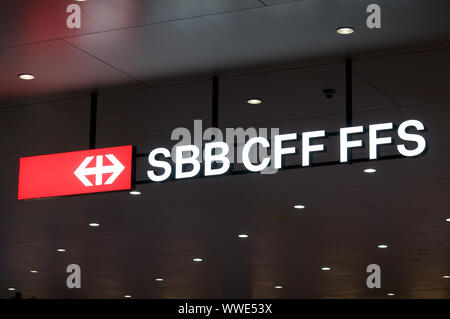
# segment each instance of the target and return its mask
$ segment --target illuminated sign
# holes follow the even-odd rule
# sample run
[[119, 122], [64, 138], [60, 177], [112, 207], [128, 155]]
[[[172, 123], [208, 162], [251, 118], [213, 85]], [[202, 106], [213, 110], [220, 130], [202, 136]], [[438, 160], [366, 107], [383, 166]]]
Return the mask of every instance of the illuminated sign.
[[48, 197], [82, 194], [124, 190], [128, 190], [132, 188], [133, 165], [133, 145], [124, 146], [63, 153], [37, 156], [25, 157], [20, 158], [18, 200]]
[[[154, 182], [162, 182], [172, 176], [176, 179], [193, 178], [201, 173], [201, 161], [203, 164], [203, 176], [212, 176], [225, 174], [231, 169], [231, 162], [229, 156], [230, 146], [221, 140], [204, 144], [203, 154], [197, 145], [181, 145], [176, 147], [172, 165], [166, 160], [173, 156], [167, 148], [157, 148], [151, 151], [148, 157], [148, 162], [153, 169], [147, 171], [148, 178]], [[248, 139], [243, 148], [241, 156], [242, 162], [247, 170], [253, 172], [259, 172], [267, 168], [272, 161], [274, 169], [281, 169], [284, 156], [296, 154], [298, 150], [297, 146], [283, 147], [284, 142], [295, 142], [301, 137], [301, 166], [306, 167], [311, 165], [311, 155], [316, 152], [326, 151], [325, 145], [318, 143], [313, 144], [312, 140], [319, 138], [325, 138], [327, 135], [325, 130], [302, 132], [301, 135], [297, 133], [281, 134], [275, 135], [270, 142], [267, 138], [259, 136]], [[426, 151], [427, 143], [423, 136], [417, 133], [426, 129], [419, 120], [408, 120], [401, 123], [396, 129], [398, 137], [404, 142], [410, 143], [408, 147], [402, 143], [396, 145], [397, 152], [404, 157], [413, 157], [421, 155]], [[383, 145], [393, 144], [392, 136], [379, 137], [380, 132], [394, 130], [393, 122], [384, 123], [369, 125], [368, 129], [369, 159], [374, 160], [378, 159], [378, 150]], [[340, 149], [339, 162], [344, 163], [348, 162], [351, 149], [363, 147], [363, 141], [358, 139], [352, 139], [351, 135], [365, 132], [365, 128], [360, 126], [340, 128], [339, 133], [339, 139]], [[260, 158], [259, 164], [252, 161], [249, 153], [257, 147], [271, 149], [271, 156]]]

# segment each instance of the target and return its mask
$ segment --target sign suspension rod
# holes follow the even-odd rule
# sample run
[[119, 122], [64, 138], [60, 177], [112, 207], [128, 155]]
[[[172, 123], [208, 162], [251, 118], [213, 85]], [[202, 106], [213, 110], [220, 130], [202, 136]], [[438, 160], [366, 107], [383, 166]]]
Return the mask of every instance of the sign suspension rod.
[[91, 94], [90, 103], [90, 122], [89, 143], [89, 148], [92, 149], [96, 148], [96, 136], [97, 116], [97, 104], [98, 96], [96, 92], [92, 92]]

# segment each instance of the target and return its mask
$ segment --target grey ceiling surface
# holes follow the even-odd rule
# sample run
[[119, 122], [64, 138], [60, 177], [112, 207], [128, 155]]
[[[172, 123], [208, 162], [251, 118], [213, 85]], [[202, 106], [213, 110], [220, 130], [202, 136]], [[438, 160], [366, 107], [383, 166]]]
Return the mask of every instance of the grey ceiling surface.
[[[128, 293], [137, 298], [384, 298], [389, 291], [401, 298], [450, 298], [450, 281], [441, 278], [450, 272], [450, 214], [450, 185], [448, 120], [450, 116], [450, 24], [446, 16], [450, 1], [377, 1], [382, 7], [382, 30], [370, 30], [365, 27], [365, 6], [373, 1], [256, 1], [89, 0], [81, 4], [83, 28], [77, 32], [64, 27], [66, 1], [2, 2], [0, 13], [0, 129], [1, 161], [0, 170], [0, 297], [10, 297], [7, 287], [14, 287], [27, 298], [119, 298]], [[343, 58], [353, 56], [353, 78], [354, 124], [366, 125], [377, 122], [419, 119], [427, 126], [428, 153], [419, 158], [281, 171], [273, 175], [250, 174], [137, 186], [142, 196], [131, 196], [126, 192], [17, 202], [18, 157], [85, 149], [89, 146], [89, 91], [99, 90], [97, 147], [134, 144], [140, 154], [158, 146], [173, 146], [169, 136], [175, 127], [193, 128], [193, 119], [202, 119], [205, 127], [211, 124], [211, 75], [220, 75], [219, 127], [248, 127], [279, 128], [281, 132], [300, 132], [312, 129], [335, 131], [345, 124], [345, 83]], [[382, 288], [370, 290], [365, 285], [367, 265], [373, 262], [382, 266]], [[82, 289], [67, 289], [65, 267], [74, 262], [82, 267]], [[356, 33], [348, 37], [339, 37], [334, 30], [341, 25], [354, 25]], [[137, 160], [137, 179], [144, 179], [147, 166], [144, 159]], [[336, 143], [330, 144], [329, 152], [316, 160], [337, 159]], [[337, 89], [335, 98], [326, 100], [320, 91], [329, 87]], [[35, 81], [20, 81], [16, 75], [27, 71], [36, 75]], [[247, 98], [260, 97], [264, 102], [258, 106], [246, 105]], [[374, 175], [362, 173], [368, 166], [378, 169]], [[307, 208], [299, 212], [291, 207], [300, 202]], [[355, 152], [355, 156], [368, 157], [365, 149]], [[91, 221], [99, 221], [99, 229], [87, 226]], [[389, 243], [389, 249], [377, 249], [380, 243]], [[248, 239], [236, 238], [239, 233], [249, 233]], [[68, 250], [63, 255], [55, 252], [60, 246]], [[193, 263], [194, 256], [204, 258], [202, 263]], [[320, 271], [322, 266], [332, 267], [331, 272]]]

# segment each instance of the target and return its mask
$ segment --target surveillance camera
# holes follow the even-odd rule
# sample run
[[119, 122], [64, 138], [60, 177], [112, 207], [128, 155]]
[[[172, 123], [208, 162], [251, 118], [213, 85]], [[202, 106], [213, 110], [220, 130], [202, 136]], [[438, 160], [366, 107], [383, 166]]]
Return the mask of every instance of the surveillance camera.
[[334, 90], [336, 89], [327, 88], [329, 89], [325, 89], [324, 88], [323, 93], [327, 99], [331, 99], [334, 95], [336, 91]]

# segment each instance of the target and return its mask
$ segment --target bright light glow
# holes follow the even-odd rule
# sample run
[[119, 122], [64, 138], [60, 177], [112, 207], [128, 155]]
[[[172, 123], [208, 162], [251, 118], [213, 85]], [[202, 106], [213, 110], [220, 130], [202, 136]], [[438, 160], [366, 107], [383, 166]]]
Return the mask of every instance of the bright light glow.
[[[230, 161], [227, 155], [229, 151], [229, 145], [223, 142], [212, 142], [205, 144], [204, 153], [204, 161], [205, 163], [204, 168], [204, 172], [205, 176], [220, 175], [225, 173], [229, 170], [230, 166]], [[221, 162], [222, 166], [219, 168], [213, 168], [213, 162]], [[221, 150], [220, 153], [214, 152], [212, 151], [219, 148]]]
[[381, 244], [377, 246], [378, 248], [383, 249], [388, 248], [388, 245], [384, 244]]
[[449, 222], [450, 222], [450, 218], [447, 218], [446, 221]]
[[282, 142], [296, 140], [298, 135], [296, 134], [298, 133], [289, 133], [291, 134], [287, 134], [275, 135], [274, 140], [273, 152], [275, 153], [274, 166], [275, 169], [280, 169], [282, 166], [282, 156], [288, 154], [294, 154], [296, 151], [296, 147], [292, 147], [284, 148], [282, 146]]
[[321, 270], [326, 271], [328, 271], [332, 269], [329, 267], [322, 267]]
[[128, 295], [124, 295], [124, 298], [131, 298], [133, 296], [126, 294]]
[[371, 160], [379, 158], [378, 157], [378, 145], [382, 145], [391, 144], [392, 142], [392, 137], [378, 137], [378, 132], [381, 131], [389, 130], [393, 129], [393, 124], [394, 123], [391, 122], [387, 123], [383, 123], [379, 124], [369, 125], [369, 157]]
[[266, 148], [270, 147], [270, 144], [266, 138], [262, 137], [253, 137], [248, 140], [245, 144], [242, 151], [242, 159], [243, 163], [247, 170], [254, 172], [262, 171], [262, 170], [266, 169], [270, 162], [270, 158], [266, 158], [268, 157], [262, 159], [260, 164], [258, 165], [254, 165], [251, 161], [249, 157], [250, 150], [253, 145], [258, 143], [262, 145], [262, 146]]
[[161, 282], [165, 280], [162, 278], [157, 278], [156, 277], [155, 281]]
[[305, 207], [306, 206], [302, 205], [298, 204], [300, 205], [294, 205], [293, 207], [296, 209], [304, 209]]
[[204, 260], [200, 258], [194, 258], [193, 261], [196, 262], [201, 262]]
[[324, 151], [325, 147], [324, 144], [318, 144], [312, 145], [311, 146], [310, 141], [312, 138], [323, 137], [325, 136], [325, 131], [323, 130], [318, 130], [320, 131], [303, 132], [302, 135], [302, 166], [309, 166], [310, 164], [310, 157], [311, 157], [310, 153], [313, 152], [317, 152]]
[[9, 287], [8, 290], [11, 291], [15, 291], [16, 289], [12, 287]]
[[392, 293], [388, 293], [387, 296], [394, 296], [396, 294]]
[[284, 287], [280, 285], [275, 285], [274, 288], [277, 289], [281, 289]]
[[66, 249], [60, 248], [56, 250], [58, 251], [56, 252], [66, 252]]
[[354, 127], [342, 128], [340, 130], [340, 162], [344, 162], [343, 163], [348, 161], [348, 150], [349, 148], [353, 148], [362, 147], [363, 143], [362, 144], [362, 140], [354, 140], [348, 141], [348, 134], [362, 133], [364, 130], [363, 126], [356, 126], [358, 127]]
[[141, 192], [139, 191], [134, 190], [129, 192], [131, 193], [129, 194], [134, 195], [141, 195]]
[[[176, 148], [176, 161], [175, 166], [176, 170], [175, 177], [176, 179], [189, 178], [196, 176], [200, 171], [201, 168], [200, 163], [197, 159], [200, 154], [199, 148], [195, 145], [181, 145]], [[191, 171], [183, 171], [183, 166], [190, 163], [193, 167]], [[192, 154], [188, 157], [183, 157], [183, 154], [187, 152]]]
[[93, 222], [88, 224], [90, 225], [88, 226], [94, 227], [98, 227], [101, 225], [99, 223]]
[[238, 237], [241, 238], [247, 238], [250, 237], [246, 234], [239, 234]]
[[443, 278], [446, 279], [450, 279], [450, 275], [444, 275]]
[[354, 32], [354, 28], [350, 27], [338, 27], [340, 28], [336, 28], [338, 29], [336, 30], [338, 34], [346, 35], [350, 34]]
[[364, 172], [367, 173], [372, 174], [370, 173], [375, 173], [376, 171], [376, 169], [372, 168], [371, 168], [364, 169]]
[[30, 270], [30, 273], [38, 273], [38, 271], [36, 270]]
[[36, 77], [34, 75], [30, 74], [20, 74], [18, 75], [20, 79], [25, 80], [32, 80]]
[[417, 156], [424, 152], [426, 148], [426, 142], [423, 136], [416, 134], [407, 133], [406, 131], [408, 127], [413, 126], [416, 130], [421, 131], [425, 130], [424, 125], [420, 121], [416, 120], [407, 120], [400, 124], [398, 130], [398, 134], [401, 139], [407, 141], [411, 141], [417, 143], [417, 147], [411, 150], [407, 149], [404, 144], [398, 145], [397, 144], [397, 148], [400, 154], [407, 157], [412, 157]]
[[169, 150], [165, 148], [155, 148], [157, 149], [152, 150], [149, 155], [148, 157], [148, 161], [151, 166], [158, 168], [162, 168], [164, 169], [164, 173], [160, 175], [156, 175], [153, 170], [151, 170], [147, 171], [147, 174], [150, 180], [157, 182], [163, 181], [170, 177], [172, 169], [171, 165], [167, 162], [158, 160], [156, 160], [156, 155], [161, 154], [166, 158], [170, 158], [171, 154]]
[[247, 100], [247, 103], [253, 105], [257, 105], [262, 103], [262, 100], [258, 99], [251, 99]]

